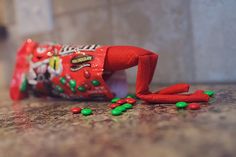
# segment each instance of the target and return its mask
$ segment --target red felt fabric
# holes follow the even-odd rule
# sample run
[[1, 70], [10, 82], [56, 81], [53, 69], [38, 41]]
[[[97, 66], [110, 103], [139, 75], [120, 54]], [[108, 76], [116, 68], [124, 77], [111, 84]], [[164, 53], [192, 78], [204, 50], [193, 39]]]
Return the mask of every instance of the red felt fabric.
[[180, 94], [178, 93], [188, 92], [189, 88], [189, 84], [177, 84], [163, 89], [159, 91], [153, 93], [149, 91], [149, 84], [151, 83], [155, 70], [158, 58], [157, 54], [141, 48], [130, 46], [112, 46], [108, 48], [107, 55], [105, 61], [104, 69], [108, 71], [115, 71], [122, 70], [138, 65], [138, 68], [136, 82], [136, 95], [141, 99], [147, 102], [152, 103], [175, 103], [180, 101], [189, 102], [206, 102], [209, 100], [209, 96], [203, 93], [203, 91], [197, 91], [192, 94]]

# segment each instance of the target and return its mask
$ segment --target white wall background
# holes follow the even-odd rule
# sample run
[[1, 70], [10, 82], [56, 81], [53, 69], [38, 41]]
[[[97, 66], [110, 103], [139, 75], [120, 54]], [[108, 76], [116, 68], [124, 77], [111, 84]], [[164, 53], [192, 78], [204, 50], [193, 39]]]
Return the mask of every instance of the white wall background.
[[[153, 80], [156, 83], [193, 82], [236, 82], [236, 72], [235, 70], [236, 62], [236, 0], [52, 0], [53, 18], [54, 25], [53, 30], [26, 36], [20, 35], [17, 28], [16, 12], [14, 0], [5, 0], [6, 16], [5, 25], [9, 27], [10, 37], [4, 44], [1, 44], [1, 57], [0, 62], [5, 63], [8, 71], [5, 77], [9, 80], [14, 59], [14, 55], [17, 47], [23, 40], [29, 37], [39, 41], [58, 41], [64, 43], [76, 43], [83, 44], [88, 43], [113, 44], [118, 45], [122, 44], [139, 46], [159, 52], [160, 56], [155, 76]], [[137, 69], [133, 68], [128, 71], [128, 78], [129, 82], [134, 83]], [[35, 1], [35, 6], [39, 1]]]

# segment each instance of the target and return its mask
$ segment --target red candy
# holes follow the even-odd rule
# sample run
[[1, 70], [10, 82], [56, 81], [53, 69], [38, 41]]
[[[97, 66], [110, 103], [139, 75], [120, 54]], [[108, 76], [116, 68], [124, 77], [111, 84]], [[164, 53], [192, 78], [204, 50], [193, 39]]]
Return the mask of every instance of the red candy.
[[187, 108], [187, 109], [194, 110], [198, 110], [202, 107], [201, 106], [199, 103], [190, 103]]
[[90, 78], [90, 74], [88, 70], [84, 70], [84, 76], [87, 80], [88, 79]]
[[109, 107], [112, 109], [116, 108], [116, 107], [120, 106], [120, 104], [114, 103], [115, 104], [111, 104]]
[[123, 104], [127, 102], [126, 99], [121, 99], [117, 101], [116, 102], [116, 103], [121, 104]]
[[125, 99], [127, 103], [132, 104], [136, 103], [136, 100], [133, 98], [127, 98]]
[[71, 107], [71, 111], [73, 114], [77, 114], [80, 113], [82, 109], [79, 107], [73, 107], [72, 109]]

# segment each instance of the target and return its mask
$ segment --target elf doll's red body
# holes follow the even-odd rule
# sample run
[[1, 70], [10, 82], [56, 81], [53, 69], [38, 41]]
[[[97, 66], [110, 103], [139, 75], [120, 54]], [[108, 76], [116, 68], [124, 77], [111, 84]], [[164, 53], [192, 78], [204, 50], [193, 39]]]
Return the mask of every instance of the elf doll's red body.
[[192, 94], [180, 94], [184, 92], [188, 92], [189, 88], [189, 84], [177, 84], [153, 93], [149, 91], [149, 85], [151, 82], [155, 69], [157, 63], [158, 55], [150, 51], [141, 48], [130, 46], [103, 46], [95, 45], [73, 46], [65, 46], [57, 44], [49, 44], [41, 45], [29, 39], [23, 45], [18, 51], [16, 65], [10, 89], [10, 95], [13, 100], [19, 100], [27, 97], [30, 92], [43, 96], [61, 97], [71, 99], [112, 99], [115, 95], [110, 89], [106, 82], [115, 72], [126, 69], [138, 65], [136, 85], [136, 96], [144, 101], [152, 103], [175, 103], [180, 101], [191, 102], [207, 102], [210, 97], [199, 90]]

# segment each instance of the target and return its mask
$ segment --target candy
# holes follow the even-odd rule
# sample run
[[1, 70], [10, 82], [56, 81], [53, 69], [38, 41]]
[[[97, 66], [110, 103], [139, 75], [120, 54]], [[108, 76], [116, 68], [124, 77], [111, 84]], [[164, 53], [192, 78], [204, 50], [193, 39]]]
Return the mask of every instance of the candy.
[[199, 110], [201, 107], [202, 106], [198, 103], [192, 103], [188, 104], [188, 105], [187, 109], [194, 110]]
[[136, 98], [136, 95], [134, 94], [129, 94], [125, 97], [128, 98]]
[[180, 109], [185, 108], [189, 105], [185, 102], [177, 102], [176, 105], [176, 107]]
[[211, 97], [214, 96], [215, 92], [211, 90], [207, 90], [205, 91], [204, 92], [204, 93]]
[[71, 76], [67, 74], [66, 77], [67, 80], [70, 80], [71, 78]]
[[88, 79], [90, 78], [90, 74], [89, 71], [85, 70], [84, 71], [84, 76], [87, 80]]
[[76, 89], [74, 88], [70, 88], [73, 93], [77, 92], [76, 91]]
[[61, 77], [60, 80], [61, 84], [64, 84], [62, 85], [66, 84], [66, 79], [63, 77]]
[[86, 90], [87, 89], [83, 86], [79, 86], [78, 89], [80, 92], [85, 92]]
[[85, 83], [84, 86], [86, 90], [90, 90], [91, 88], [91, 86]]
[[116, 103], [121, 104], [122, 104], [126, 103], [126, 100], [124, 99], [120, 99], [116, 101]]
[[69, 81], [69, 84], [71, 88], [74, 88], [76, 85], [76, 81], [72, 79], [72, 80]]
[[91, 83], [95, 86], [99, 86], [100, 84], [101, 83], [97, 80], [93, 80]]
[[21, 92], [25, 92], [27, 89], [27, 79], [25, 77], [21, 85], [20, 90]]
[[86, 109], [82, 109], [82, 112], [81, 110], [82, 115], [87, 116], [92, 114], [92, 110], [88, 108], [84, 108]]
[[125, 112], [126, 110], [127, 109], [123, 106], [119, 106], [117, 107], [113, 110], [118, 110], [122, 112]]
[[129, 109], [133, 108], [133, 105], [128, 103], [124, 103], [126, 104], [121, 105], [127, 109]]
[[114, 98], [110, 101], [113, 103], [115, 103], [119, 100], [121, 99], [117, 97]]
[[122, 114], [122, 111], [114, 109], [111, 111], [111, 114], [114, 116], [118, 116]]
[[114, 103], [115, 104], [111, 104], [109, 107], [112, 109], [116, 108], [116, 107], [120, 106], [120, 104]]
[[136, 100], [133, 98], [126, 98], [125, 101], [130, 104], [132, 104], [136, 103]]
[[65, 92], [64, 91], [63, 88], [59, 87], [61, 86], [56, 86], [56, 90], [61, 93]]
[[80, 113], [82, 109], [79, 107], [73, 107], [72, 109], [71, 107], [71, 111], [73, 114], [77, 114]]

